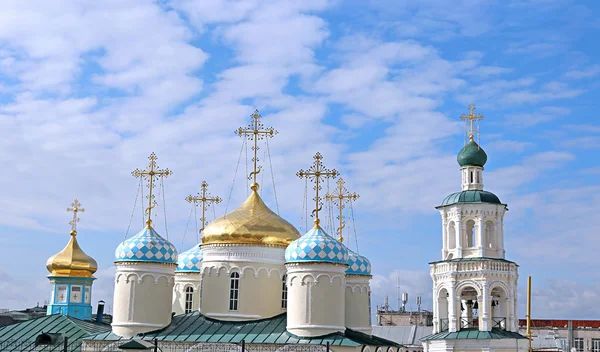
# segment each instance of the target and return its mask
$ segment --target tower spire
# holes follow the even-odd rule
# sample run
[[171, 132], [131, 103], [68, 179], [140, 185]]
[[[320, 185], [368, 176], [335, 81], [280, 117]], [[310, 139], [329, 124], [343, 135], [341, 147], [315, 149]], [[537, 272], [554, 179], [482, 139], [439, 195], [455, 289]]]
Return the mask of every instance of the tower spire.
[[82, 208], [80, 202], [76, 199], [72, 202], [71, 207], [65, 209], [69, 212], [73, 212], [73, 217], [71, 221], [69, 223], [71, 226], [71, 235], [75, 236], [77, 233], [77, 224], [80, 220], [77, 216], [78, 211], [83, 213], [86, 209]]
[[479, 133], [478, 132], [478, 127], [475, 126], [475, 122], [479, 123], [479, 119], [480, 120], [484, 118], [484, 116], [480, 114], [476, 116], [474, 112], [476, 108], [474, 104], [470, 104], [469, 107], [469, 114], [467, 115], [463, 114], [459, 117], [467, 124], [469, 129], [468, 131], [469, 139], [472, 140], [474, 139], [474, 135]]
[[223, 200], [217, 196], [213, 197], [207, 192], [208, 184], [204, 180], [201, 185], [202, 191], [196, 196], [189, 195], [185, 200], [196, 205], [201, 202], [202, 206], [201, 227], [199, 231], [200, 233], [203, 231], [206, 224], [205, 213], [207, 207], [214, 203], [214, 204], [218, 204]]
[[315, 217], [314, 223], [318, 226], [320, 221], [319, 218], [319, 212], [322, 208], [321, 197], [320, 199], [319, 192], [321, 189], [321, 182], [328, 178], [335, 178], [339, 175], [338, 171], [334, 169], [330, 170], [324, 167], [321, 160], [323, 158], [318, 151], [313, 158], [314, 162], [312, 166], [307, 170], [302, 169], [298, 171], [296, 175], [300, 178], [306, 178], [311, 181], [315, 183], [314, 189], [316, 194], [313, 200], [315, 201], [315, 208], [310, 215]]
[[265, 128], [260, 120], [262, 116], [258, 112], [257, 108], [251, 116], [252, 120], [246, 129], [241, 127], [234, 132], [240, 136], [246, 136], [248, 139], [253, 141], [253, 145], [252, 149], [254, 154], [253, 159], [253, 171], [249, 174], [248, 179], [253, 179], [252, 190], [256, 191], [258, 189], [257, 176], [263, 168], [257, 164], [259, 160], [257, 156], [257, 153], [259, 149], [258, 144], [258, 140], [262, 140], [266, 137], [272, 137], [279, 132], [271, 127]]
[[357, 199], [361, 196], [354, 192], [349, 192], [345, 187], [345, 182], [341, 177], [337, 182], [337, 186], [334, 191], [330, 194], [325, 194], [325, 199], [332, 201], [334, 205], [338, 207], [339, 211], [338, 220], [339, 218], [339, 226], [337, 230], [338, 238], [339, 242], [343, 242], [343, 235], [342, 231], [345, 226], [343, 211], [346, 203]]
[[157, 158], [154, 152], [149, 156], [150, 163], [147, 170], [141, 170], [137, 169], [132, 172], [132, 175], [137, 178], [141, 177], [148, 180], [149, 195], [147, 196], [148, 200], [148, 206], [145, 211], [147, 214], [147, 219], [146, 223], [149, 228], [152, 224], [151, 215], [151, 209], [155, 207], [156, 203], [154, 200], [153, 190], [154, 186], [154, 177], [167, 177], [172, 174], [172, 171], [167, 168], [163, 170], [159, 169], [158, 165], [156, 163]]

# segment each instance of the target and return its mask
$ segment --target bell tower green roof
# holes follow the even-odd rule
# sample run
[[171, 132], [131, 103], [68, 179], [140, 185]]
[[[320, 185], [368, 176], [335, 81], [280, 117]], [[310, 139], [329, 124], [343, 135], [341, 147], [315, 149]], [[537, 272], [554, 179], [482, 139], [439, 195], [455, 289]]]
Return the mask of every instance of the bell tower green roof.
[[458, 154], [457, 159], [458, 164], [462, 167], [471, 166], [483, 167], [487, 161], [487, 155], [483, 149], [471, 138], [470, 140], [462, 149]]

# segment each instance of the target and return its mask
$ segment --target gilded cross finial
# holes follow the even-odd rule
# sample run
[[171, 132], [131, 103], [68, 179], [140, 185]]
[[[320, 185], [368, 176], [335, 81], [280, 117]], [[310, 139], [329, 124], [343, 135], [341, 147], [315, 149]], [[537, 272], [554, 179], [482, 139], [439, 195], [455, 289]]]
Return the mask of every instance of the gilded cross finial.
[[153, 190], [155, 185], [154, 178], [157, 177], [167, 177], [172, 174], [172, 171], [168, 169], [160, 170], [156, 162], [157, 158], [154, 152], [149, 156], [149, 165], [147, 170], [141, 170], [137, 169], [132, 172], [132, 175], [137, 178], [141, 177], [148, 180], [149, 195], [147, 196], [148, 202], [148, 206], [145, 211], [147, 215], [147, 219], [146, 223], [149, 228], [152, 224], [151, 215], [151, 210], [155, 207], [156, 203], [154, 199]]
[[248, 137], [248, 140], [253, 140], [253, 145], [252, 149], [254, 154], [253, 159], [253, 171], [249, 174], [248, 179], [253, 179], [252, 190], [255, 191], [258, 189], [257, 176], [260, 172], [262, 167], [257, 165], [259, 160], [257, 156], [259, 148], [258, 145], [258, 140], [262, 140], [266, 137], [272, 137], [279, 132], [271, 127], [265, 128], [260, 120], [262, 116], [260, 115], [258, 110], [255, 110], [251, 116], [252, 120], [246, 129], [241, 127], [234, 132], [240, 136], [244, 136]]
[[339, 226], [336, 232], [339, 236], [338, 238], [339, 242], [343, 242], [343, 235], [342, 231], [346, 224], [344, 220], [343, 214], [343, 210], [345, 207], [345, 203], [358, 199], [360, 195], [354, 192], [350, 193], [345, 187], [345, 182], [341, 177], [337, 182], [337, 188], [330, 194], [325, 194], [325, 199], [332, 201], [334, 205], [338, 207], [339, 211], [338, 220], [339, 218]]
[[217, 204], [223, 200], [217, 196], [212, 198], [207, 191], [208, 185], [204, 180], [201, 186], [202, 190], [201, 193], [196, 193], [199, 195], [195, 196], [190, 195], [184, 199], [190, 203], [193, 202], [197, 206], [199, 201], [202, 205], [201, 228], [199, 232], [201, 233], [203, 231], [206, 224], [205, 213], [207, 209], [212, 203]]
[[477, 128], [473, 125], [476, 120], [478, 121], [484, 118], [484, 116], [480, 114], [481, 115], [475, 115], [474, 111], [476, 109], [474, 104], [470, 104], [469, 107], [469, 113], [470, 114], [466, 115], [463, 114], [459, 117], [466, 122], [464, 123], [469, 123], [469, 129], [468, 133], [469, 135], [469, 139], [472, 140], [474, 139], [474, 136], [477, 132]]
[[81, 203], [76, 199], [72, 202], [71, 207], [65, 209], [69, 212], [73, 212], [73, 218], [69, 223], [71, 226], [71, 235], [75, 236], [77, 234], [77, 230], [76, 228], [78, 223], [80, 219], [77, 217], [77, 213], [82, 212], [82, 213], [86, 210], [83, 208], [81, 208]]
[[322, 158], [323, 158], [319, 152], [317, 152], [314, 157], [314, 164], [307, 170], [302, 169], [298, 171], [296, 175], [301, 178], [306, 178], [311, 181], [315, 183], [314, 189], [316, 193], [315, 197], [313, 199], [315, 202], [315, 208], [310, 215], [315, 217], [314, 223], [318, 226], [320, 221], [319, 218], [319, 212], [322, 208], [321, 197], [320, 199], [319, 192], [321, 189], [320, 183], [329, 178], [335, 178], [340, 174], [334, 169], [330, 170], [324, 167], [322, 163]]

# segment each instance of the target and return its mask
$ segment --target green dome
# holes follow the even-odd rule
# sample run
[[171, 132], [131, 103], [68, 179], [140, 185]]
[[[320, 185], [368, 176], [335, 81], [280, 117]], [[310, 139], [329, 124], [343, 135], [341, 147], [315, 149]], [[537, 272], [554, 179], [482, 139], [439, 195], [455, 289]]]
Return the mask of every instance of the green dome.
[[483, 167], [487, 160], [487, 155], [483, 149], [472, 139], [463, 147], [463, 149], [458, 153], [457, 160], [461, 167], [470, 166], [474, 166]]
[[481, 190], [468, 190], [454, 193], [450, 195], [445, 198], [440, 206], [445, 206], [454, 204], [459, 203], [483, 203], [498, 204], [502, 204], [498, 197], [494, 194], [490, 192]]

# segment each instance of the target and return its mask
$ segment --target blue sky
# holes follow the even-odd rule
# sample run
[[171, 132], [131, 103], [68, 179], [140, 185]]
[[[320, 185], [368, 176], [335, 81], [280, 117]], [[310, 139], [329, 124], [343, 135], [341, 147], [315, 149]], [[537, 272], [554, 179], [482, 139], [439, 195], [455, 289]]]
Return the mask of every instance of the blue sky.
[[[209, 182], [212, 193], [226, 200], [214, 209], [218, 217], [225, 213], [242, 141], [232, 131], [249, 123], [249, 115], [258, 107], [266, 124], [281, 132], [269, 142], [280, 214], [300, 228], [305, 184], [294, 173], [309, 166], [316, 151], [323, 153], [325, 166], [340, 170], [348, 188], [362, 196], [353, 206], [360, 252], [373, 260], [373, 306], [380, 304], [387, 293], [395, 300], [397, 276], [412, 300], [422, 294], [425, 309], [432, 305], [428, 262], [441, 259], [441, 219], [434, 208], [447, 195], [460, 189], [460, 175], [455, 158], [464, 141], [460, 117], [472, 102], [485, 117], [481, 124], [481, 144], [490, 156], [485, 173], [485, 188], [497, 194], [511, 209], [505, 218], [507, 258], [520, 264], [520, 291], [523, 295], [528, 274], [534, 277], [533, 317], [548, 318], [597, 318], [600, 308], [588, 303], [598, 300], [598, 230], [600, 125], [596, 116], [599, 94], [598, 3], [563, 0], [481, 1], [225, 1], [109, 1], [93, 4], [76, 1], [14, 1], [0, 4], [0, 160], [5, 167], [0, 212], [0, 242], [4, 250], [0, 262], [0, 308], [20, 308], [44, 302], [49, 291], [44, 261], [67, 243], [70, 217], [64, 210], [77, 197], [83, 205], [78, 238], [82, 247], [100, 263], [93, 300], [112, 301], [113, 252], [126, 235], [138, 184], [129, 172], [146, 166], [149, 153], [157, 152], [160, 165], [175, 171], [165, 182], [165, 204], [159, 205], [156, 229], [184, 251], [195, 243], [194, 221], [185, 232], [191, 207], [183, 198], [198, 191], [203, 180]], [[246, 198], [244, 154], [230, 198], [229, 211]], [[265, 165], [264, 200], [275, 209], [269, 165]], [[130, 236], [143, 226], [139, 205], [133, 215]]]

